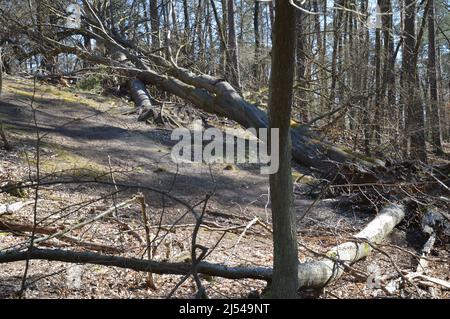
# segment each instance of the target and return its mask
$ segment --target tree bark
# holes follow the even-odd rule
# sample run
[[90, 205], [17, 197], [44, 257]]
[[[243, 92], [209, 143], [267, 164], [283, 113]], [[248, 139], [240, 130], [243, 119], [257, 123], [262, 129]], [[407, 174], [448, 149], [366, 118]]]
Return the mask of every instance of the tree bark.
[[254, 28], [255, 48], [254, 57], [253, 74], [255, 79], [255, 83], [258, 87], [259, 83], [260, 77], [260, 48], [261, 44], [260, 23], [260, 3], [259, 1], [255, 1], [254, 9], [253, 24]]
[[291, 153], [290, 124], [292, 103], [296, 36], [295, 23], [295, 11], [287, 1], [275, 1], [275, 18], [273, 34], [272, 63], [271, 69], [269, 103], [269, 129], [279, 129], [279, 140], [270, 140], [269, 144], [272, 153], [276, 142], [279, 146], [279, 168], [277, 172], [270, 175], [270, 197], [272, 205], [273, 237], [274, 247], [273, 277], [270, 289], [269, 296], [273, 298], [295, 298], [298, 286], [298, 266], [296, 226], [293, 210], [293, 190], [291, 166]]
[[233, 86], [233, 87], [239, 91], [241, 90], [240, 72], [239, 68], [238, 49], [236, 33], [235, 16], [235, 7], [234, 0], [228, 0], [227, 4], [228, 28], [228, 46], [230, 54], [231, 60], [227, 63], [228, 69], [227, 74], [230, 78], [230, 82]]
[[435, 35], [435, 9], [434, 0], [428, 0], [430, 8], [428, 14], [428, 72], [430, 92], [430, 97], [431, 103], [430, 107], [431, 111], [431, 119], [432, 119], [430, 124], [431, 128], [433, 149], [436, 154], [441, 155], [443, 154], [443, 149], [442, 145], [440, 121], [439, 106], [438, 92], [437, 83], [436, 60]]
[[[331, 81], [329, 105], [328, 107], [330, 111], [333, 109], [335, 104], [336, 90], [336, 85], [338, 78], [337, 70], [338, 59], [340, 59], [339, 55], [341, 38], [341, 34], [342, 14], [342, 10], [338, 9], [334, 9], [333, 30], [333, 46], [332, 50], [331, 73]], [[337, 0], [337, 5], [342, 6], [344, 0]]]
[[155, 122], [161, 122], [161, 114], [159, 110], [153, 106], [151, 101], [151, 97], [145, 85], [142, 81], [136, 79], [129, 82], [131, 96], [135, 104], [136, 108], [138, 108], [138, 121], [145, 121], [152, 118]]
[[150, 0], [149, 4], [150, 8], [151, 29], [152, 35], [152, 46], [155, 50], [156, 49], [160, 47], [160, 39], [159, 28], [160, 20], [159, 22], [158, 4], [158, 0]]
[[419, 93], [418, 77], [415, 64], [416, 48], [416, 25], [415, 21], [416, 17], [416, 4], [415, 0], [405, 0], [405, 7], [404, 30], [405, 35], [402, 66], [403, 72], [403, 88], [402, 92], [404, 96], [402, 100], [405, 104], [406, 112], [406, 134], [408, 141], [409, 151], [411, 158], [420, 160], [426, 163], [427, 159], [425, 139], [424, 118], [422, 102]]
[[[374, 112], [375, 119], [373, 127], [373, 132], [370, 137], [375, 137], [376, 144], [381, 146], [381, 129], [382, 115], [382, 111], [384, 107], [384, 96], [382, 95], [381, 72], [381, 31], [377, 25], [375, 32], [375, 53], [374, 57], [375, 71], [375, 91]], [[380, 5], [380, 0], [378, 0], [378, 5]]]
[[297, 87], [299, 104], [299, 109], [301, 116], [302, 123], [308, 123], [309, 119], [308, 104], [306, 90], [307, 90], [308, 82], [306, 79], [306, 72], [307, 68], [306, 61], [306, 53], [307, 47], [306, 38], [305, 34], [307, 33], [306, 26], [307, 25], [306, 21], [307, 17], [304, 12], [300, 10], [296, 10], [296, 68], [296, 75]]
[[2, 52], [2, 48], [0, 45], [0, 97], [2, 93], [3, 83], [3, 63]]

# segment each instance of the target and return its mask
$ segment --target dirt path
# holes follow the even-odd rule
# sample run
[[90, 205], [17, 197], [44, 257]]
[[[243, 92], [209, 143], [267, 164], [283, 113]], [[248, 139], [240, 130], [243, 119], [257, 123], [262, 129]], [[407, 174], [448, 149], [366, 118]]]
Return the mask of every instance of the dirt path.
[[[75, 167], [88, 168], [99, 173], [109, 171], [109, 157], [113, 169], [127, 173], [117, 175], [117, 180], [124, 183], [155, 187], [165, 190], [172, 189], [172, 193], [193, 202], [203, 199], [206, 193], [215, 188], [216, 192], [210, 203], [211, 209], [253, 216], [266, 217], [268, 177], [260, 174], [258, 166], [246, 164], [229, 166], [224, 164], [216, 164], [211, 166], [213, 182], [208, 165], [195, 163], [176, 165], [170, 158], [171, 147], [177, 142], [170, 140], [170, 130], [153, 127], [137, 121], [135, 115], [122, 115], [125, 111], [130, 111], [132, 106], [119, 99], [106, 98], [96, 95], [76, 92], [70, 89], [61, 90], [39, 83], [36, 89], [34, 106], [37, 106], [36, 117], [40, 133], [46, 135], [43, 145], [43, 166], [48, 172]], [[30, 104], [33, 93], [33, 83], [29, 80], [10, 78], [6, 80], [4, 94], [1, 99], [0, 118], [21, 139], [34, 140], [35, 130]], [[307, 218], [329, 220], [332, 216], [332, 202], [325, 202], [314, 207]], [[295, 204], [299, 215], [313, 202], [309, 199], [298, 199]], [[153, 194], [148, 194], [151, 205], [160, 206], [160, 197]], [[343, 216], [350, 221], [353, 216]], [[343, 218], [337, 214], [336, 219]]]
[[[44, 140], [44, 150], [53, 152], [55, 148], [60, 152], [82, 158], [93, 166], [108, 168], [108, 157], [110, 157], [113, 170], [128, 170], [128, 183], [159, 187], [164, 189], [170, 186], [177, 171], [177, 165], [170, 159], [170, 151], [175, 142], [170, 140], [170, 131], [153, 127], [136, 121], [134, 116], [121, 115], [123, 111], [131, 109], [125, 103], [119, 100], [101, 99], [95, 100], [85, 94], [62, 91], [44, 86], [39, 86], [36, 95], [38, 109], [36, 113], [36, 117], [40, 132], [48, 134]], [[252, 171], [235, 170], [225, 171], [223, 165], [214, 165], [212, 169], [216, 180], [217, 194], [216, 200], [223, 205], [235, 201], [237, 205], [245, 206], [254, 201], [267, 192], [266, 186], [267, 178], [259, 175], [256, 169]], [[10, 126], [14, 132], [31, 139], [35, 130], [31, 110], [29, 106], [33, 83], [22, 80], [8, 80], [5, 86], [5, 93], [1, 100], [0, 116], [5, 124]], [[202, 197], [213, 188], [208, 166], [199, 164], [180, 165], [173, 190], [174, 194], [196, 198]], [[51, 160], [58, 161], [58, 155]], [[50, 160], [44, 156], [44, 161]]]

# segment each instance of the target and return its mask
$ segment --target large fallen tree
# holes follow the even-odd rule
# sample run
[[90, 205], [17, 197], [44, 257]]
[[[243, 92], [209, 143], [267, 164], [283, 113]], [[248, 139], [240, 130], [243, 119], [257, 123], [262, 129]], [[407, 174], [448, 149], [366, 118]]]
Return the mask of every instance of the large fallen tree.
[[[355, 240], [344, 243], [334, 247], [327, 252], [326, 257], [320, 260], [301, 263], [298, 268], [299, 282], [299, 289], [323, 287], [341, 277], [347, 265], [350, 265], [367, 256], [372, 249], [372, 245], [379, 244], [405, 216], [405, 209], [404, 205], [392, 204], [383, 209], [364, 229], [354, 236]], [[74, 263], [86, 263], [132, 269], [138, 271], [150, 271], [156, 274], [165, 274], [184, 275], [189, 274], [193, 265], [189, 263], [172, 263], [152, 261], [139, 259], [105, 255], [88, 252], [79, 252], [56, 249], [48, 249], [34, 248], [30, 251], [24, 250], [16, 250], [0, 253], [0, 263], [15, 262], [30, 259], [36, 259]], [[272, 269], [263, 267], [228, 267], [224, 265], [205, 262], [200, 262], [197, 269], [198, 273], [232, 279], [239, 279], [246, 278], [264, 280], [270, 282], [272, 274]]]
[[[37, 49], [26, 54], [31, 55], [44, 53], [48, 56], [55, 56], [60, 53], [70, 53], [75, 54], [80, 58], [91, 63], [105, 65], [132, 79], [137, 79], [145, 85], [151, 85], [170, 93], [190, 102], [196, 107], [206, 112], [222, 116], [237, 122], [245, 128], [268, 128], [268, 118], [266, 113], [257, 106], [246, 101], [225, 79], [211, 75], [195, 73], [176, 64], [168, 51], [168, 59], [149, 50], [135, 41], [127, 39], [125, 35], [106, 28], [98, 18], [97, 13], [90, 5], [88, 1], [82, 1], [85, 5], [85, 11], [82, 17], [84, 28], [69, 28], [62, 26], [54, 25], [55, 31], [53, 37], [38, 33], [32, 26], [27, 26], [16, 21], [11, 13], [3, 10], [0, 13], [0, 22], [18, 31]], [[337, 164], [357, 163], [358, 171], [364, 171], [382, 163], [378, 161], [367, 161], [362, 157], [325, 142], [304, 126], [299, 126], [291, 129], [293, 158], [300, 164], [326, 171], [335, 169]], [[65, 44], [64, 39], [72, 39], [79, 35], [101, 42], [108, 50], [109, 55], [100, 56], [95, 52], [90, 52], [81, 46]], [[139, 107], [148, 105], [149, 99], [140, 82], [134, 81], [132, 87], [132, 94], [137, 102]], [[126, 60], [117, 61], [111, 57], [119, 52]]]

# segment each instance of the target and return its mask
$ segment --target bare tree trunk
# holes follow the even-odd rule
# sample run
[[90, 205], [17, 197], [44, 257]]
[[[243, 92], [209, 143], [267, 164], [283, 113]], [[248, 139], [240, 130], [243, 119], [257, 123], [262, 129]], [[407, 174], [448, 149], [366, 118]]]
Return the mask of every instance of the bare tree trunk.
[[155, 49], [160, 47], [160, 32], [159, 28], [160, 22], [158, 10], [158, 0], [150, 0], [150, 16], [151, 22], [152, 42], [152, 47]]
[[416, 5], [415, 0], [405, 0], [405, 8], [404, 31], [405, 35], [402, 66], [404, 80], [402, 91], [404, 95], [403, 101], [406, 109], [406, 133], [408, 141], [410, 154], [411, 157], [426, 162], [427, 158], [425, 141], [424, 116], [422, 103], [419, 92], [418, 79], [417, 71], [415, 66], [416, 44], [416, 34], [415, 30], [416, 26], [415, 20], [416, 16]]
[[254, 57], [253, 74], [255, 79], [255, 83], [258, 87], [259, 84], [260, 76], [260, 50], [261, 42], [260, 27], [259, 29], [260, 23], [260, 3], [259, 1], [255, 1], [254, 10], [253, 22], [254, 28], [255, 48]]
[[274, 43], [272, 53], [272, 62], [270, 82], [269, 113], [269, 128], [279, 128], [279, 141], [270, 140], [270, 145], [279, 144], [279, 171], [270, 175], [270, 196], [272, 203], [273, 236], [274, 248], [274, 271], [269, 296], [275, 298], [295, 298], [298, 287], [298, 266], [297, 247], [296, 226], [293, 209], [293, 189], [291, 167], [291, 150], [290, 123], [292, 103], [295, 54], [295, 11], [290, 5], [288, 1], [275, 1]]
[[224, 32], [223, 26], [223, 22], [220, 21], [217, 8], [215, 3], [214, 0], [211, 0], [210, 3], [213, 11], [214, 17], [216, 23], [218, 36], [220, 41], [220, 71], [222, 75], [226, 74], [226, 66], [228, 54], [226, 39], [226, 36]]
[[172, 25], [174, 38], [178, 44], [179, 42], [179, 36], [177, 20], [177, 12], [173, 0], [169, 0], [170, 3], [169, 3], [171, 11]]
[[221, 61], [223, 72], [224, 78], [227, 74], [227, 72], [228, 66], [231, 60], [230, 55], [228, 43], [229, 40], [227, 30], [228, 32], [228, 11], [227, 7], [228, 7], [227, 0], [221, 0], [221, 5], [222, 17], [221, 26], [223, 33], [224, 37], [224, 42], [223, 42], [225, 45], [223, 49], [223, 54], [221, 57]]
[[[323, 41], [321, 33], [321, 29], [320, 18], [317, 13], [314, 17], [314, 22], [318, 51], [319, 55], [318, 70], [318, 76], [320, 95], [319, 100], [320, 98], [320, 104], [319, 102], [320, 108], [318, 109], [322, 112], [325, 111], [326, 107], [327, 82], [326, 79], [326, 48]], [[319, 13], [318, 0], [313, 0], [313, 6], [314, 12]], [[323, 37], [324, 39], [326, 36], [325, 31]]]
[[[133, 66], [125, 66], [121, 63], [75, 47], [52, 41], [48, 41], [54, 48], [53, 52], [76, 54], [80, 58], [85, 59], [97, 64], [112, 66], [120, 70], [123, 75], [141, 80], [145, 85], [154, 85], [160, 89], [178, 96], [190, 102], [197, 107], [207, 112], [226, 117], [237, 122], [246, 128], [267, 128], [269, 123], [266, 113], [256, 106], [246, 101], [231, 84], [221, 78], [205, 74], [197, 74], [170, 62], [159, 55], [151, 53], [147, 49], [138, 47], [134, 43], [122, 38], [116, 34], [103, 35], [83, 30], [76, 30], [82, 35], [87, 32], [98, 41], [103, 41], [107, 47], [123, 53]], [[336, 170], [336, 163], [346, 164], [352, 162], [357, 162], [360, 168], [372, 168], [383, 163], [373, 161], [369, 162], [356, 154], [348, 152], [323, 141], [315, 134], [304, 127], [300, 126], [291, 130], [292, 142], [292, 155], [298, 163], [316, 168], [323, 171]], [[33, 30], [27, 27], [20, 29], [34, 41], [42, 40]], [[0, 15], [0, 21], [6, 18]]]
[[[342, 22], [342, 10], [334, 9], [333, 29], [334, 27], [333, 34], [333, 46], [332, 50], [331, 73], [331, 81], [329, 106], [329, 110], [333, 109], [335, 105], [336, 89], [336, 85], [338, 78], [338, 63], [340, 47], [341, 37], [341, 32], [340, 30]], [[342, 6], [343, 0], [337, 0], [337, 6]]]
[[1, 46], [0, 48], [0, 95], [2, 94], [3, 82], [3, 65], [2, 50], [3, 50]]
[[441, 155], [443, 154], [441, 135], [438, 92], [437, 82], [436, 63], [435, 33], [435, 9], [434, 0], [427, 0], [430, 2], [430, 6], [428, 14], [428, 72], [430, 92], [431, 106], [430, 104], [431, 114], [431, 123], [430, 123], [432, 135], [432, 142], [435, 153]]
[[[441, 48], [438, 41], [436, 44], [437, 72], [437, 80], [440, 85], [441, 90], [438, 90], [439, 96], [439, 101], [446, 101], [445, 96], [446, 98], [446, 86], [448, 94], [450, 94], [450, 83], [444, 84], [446, 83], [443, 79], [443, 68], [442, 61]], [[448, 107], [441, 108], [441, 118], [443, 121], [443, 123], [449, 123], [450, 119], [450, 111]], [[442, 135], [442, 140], [446, 140], [450, 138], [450, 124], [443, 127], [441, 125]], [[6, 71], [7, 73], [7, 68]]]
[[[363, 111], [362, 120], [364, 139], [364, 150], [366, 155], [370, 155], [371, 151], [370, 146], [371, 137], [370, 122], [370, 113], [368, 99], [368, 78], [369, 50], [370, 43], [369, 42], [369, 31], [365, 25], [361, 22], [360, 33], [360, 52], [362, 52], [362, 56], [361, 71], [362, 75], [361, 84], [361, 89], [360, 91], [362, 96], [361, 100], [361, 104]], [[361, 0], [361, 12], [368, 13], [368, 0]]]
[[238, 47], [236, 34], [235, 15], [235, 7], [234, 0], [228, 0], [227, 4], [228, 20], [228, 48], [230, 53], [231, 61], [227, 64], [228, 70], [227, 74], [230, 78], [230, 83], [235, 87], [237, 91], [241, 91], [241, 86], [239, 66], [238, 51]]
[[375, 99], [374, 103], [375, 119], [373, 127], [374, 132], [370, 135], [373, 137], [374, 135], [377, 146], [381, 144], [381, 125], [382, 119], [381, 115], [382, 113], [382, 109], [384, 106], [383, 100], [383, 96], [381, 90], [381, 30], [377, 27], [375, 33], [375, 53], [374, 57], [375, 63]]
[[388, 106], [391, 108], [395, 106], [395, 58], [394, 54], [395, 48], [394, 49], [393, 24], [393, 13], [391, 4], [389, 0], [381, 0], [380, 10], [382, 14], [382, 21], [384, 37], [384, 47], [385, 55], [384, 74], [385, 72], [384, 79], [385, 85], [387, 89]]
[[306, 27], [306, 23], [307, 16], [300, 10], [296, 10], [296, 67], [296, 76], [297, 84], [298, 98], [300, 105], [299, 111], [301, 115], [302, 123], [309, 123], [309, 116], [307, 99], [306, 88], [307, 90], [306, 69], [307, 69], [306, 62], [306, 38], [305, 34], [307, 33]]
[[[384, 112], [390, 115], [390, 122], [393, 123], [395, 128], [397, 126], [399, 114], [397, 105], [396, 104], [395, 79], [395, 58], [394, 53], [395, 49], [394, 46], [393, 14], [390, 0], [380, 0], [380, 6], [383, 34], [384, 46], [383, 48], [384, 54], [382, 55], [384, 59], [383, 74], [382, 89], [381, 89], [383, 98], [386, 103], [384, 107]], [[388, 127], [386, 128], [389, 132], [394, 146], [398, 142], [397, 133], [396, 129], [393, 130]]]

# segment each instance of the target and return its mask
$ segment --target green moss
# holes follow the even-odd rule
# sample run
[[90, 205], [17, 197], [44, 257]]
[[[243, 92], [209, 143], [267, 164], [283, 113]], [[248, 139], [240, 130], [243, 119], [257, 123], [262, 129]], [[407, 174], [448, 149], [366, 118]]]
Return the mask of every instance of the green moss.
[[[63, 149], [61, 146], [53, 143], [43, 142], [40, 147], [50, 150], [53, 154], [53, 156], [40, 155], [40, 170], [45, 173], [50, 173], [58, 171], [64, 171], [68, 173], [73, 177], [95, 177], [109, 173], [109, 168], [105, 165], [99, 164], [81, 156]], [[34, 154], [28, 156], [31, 165], [36, 165], [36, 161], [33, 157]], [[27, 160], [26, 155], [24, 160]]]
[[331, 252], [327, 252], [326, 255], [327, 256], [333, 259], [336, 259], [337, 257], [337, 252], [333, 251], [329, 251]]
[[191, 263], [192, 261], [192, 259], [189, 251], [186, 251], [175, 257], [174, 258], [174, 262], [180, 262]]
[[370, 247], [369, 243], [365, 242], [363, 244], [363, 249], [364, 253], [366, 256], [370, 253], [371, 249], [371, 245]]
[[317, 181], [314, 177], [300, 173], [296, 171], [292, 171], [292, 178], [294, 183], [309, 183]]
[[214, 282], [216, 281], [214, 276], [209, 275], [205, 274], [202, 274], [203, 279], [210, 283]]
[[224, 168], [222, 169], [225, 170], [234, 171], [238, 170], [236, 166], [232, 164], [226, 164]]
[[165, 168], [161, 167], [158, 167], [152, 172], [157, 173], [166, 172], [167, 170]]
[[104, 77], [102, 74], [100, 74], [96, 73], [96, 74], [91, 75], [78, 81], [76, 85], [77, 89], [87, 91], [92, 91], [98, 93], [101, 91], [102, 87], [102, 81]]
[[29, 100], [33, 99], [34, 95], [34, 101], [38, 103], [44, 103], [47, 101], [56, 101], [68, 104], [72, 104], [83, 105], [97, 109], [101, 108], [101, 103], [108, 104], [108, 108], [116, 103], [112, 98], [94, 96], [92, 97], [80, 92], [75, 88], [69, 88], [59, 89], [52, 86], [41, 84], [37, 85], [34, 92], [34, 88], [29, 86], [29, 84], [16, 83], [13, 85], [8, 85], [7, 88], [9, 92], [16, 95]]
[[7, 182], [5, 186], [4, 184], [4, 188], [8, 190], [5, 192], [9, 194], [12, 196], [20, 198], [24, 198], [28, 197], [28, 193], [25, 188], [18, 188], [23, 184], [20, 182], [13, 182], [9, 181], [11, 182]]

